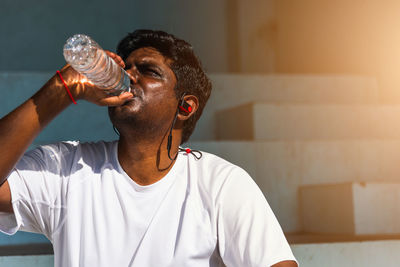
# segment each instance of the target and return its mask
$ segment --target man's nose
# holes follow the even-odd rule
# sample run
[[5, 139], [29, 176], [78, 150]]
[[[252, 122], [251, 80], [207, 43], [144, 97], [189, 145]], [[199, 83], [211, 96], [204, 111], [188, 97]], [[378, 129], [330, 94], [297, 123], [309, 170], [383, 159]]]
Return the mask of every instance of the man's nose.
[[138, 72], [136, 68], [134, 67], [127, 69], [126, 71], [128, 74], [130, 78], [133, 82], [133, 83], [137, 83], [138, 81]]

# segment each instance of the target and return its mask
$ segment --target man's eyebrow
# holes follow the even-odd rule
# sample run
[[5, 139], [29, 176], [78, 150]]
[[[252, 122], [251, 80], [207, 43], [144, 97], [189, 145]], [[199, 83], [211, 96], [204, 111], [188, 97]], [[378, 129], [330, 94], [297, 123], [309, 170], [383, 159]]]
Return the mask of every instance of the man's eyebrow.
[[155, 65], [159, 65], [157, 60], [156, 60], [151, 57], [142, 57], [144, 58], [139, 58], [138, 61], [142, 63], [146, 63]]
[[144, 58], [140, 58], [129, 60], [129, 57], [126, 61], [127, 64], [131, 64], [135, 63], [151, 65], [156, 66], [160, 65], [157, 63], [159, 62], [154, 59], [150, 57], [142, 57]]
[[[159, 62], [151, 58], [141, 58], [136, 61], [137, 64], [144, 65], [148, 67], [152, 67], [158, 69], [160, 71], [162, 71], [162, 66], [161, 68]], [[168, 62], [163, 62], [168, 68], [170, 66], [166, 63]]]

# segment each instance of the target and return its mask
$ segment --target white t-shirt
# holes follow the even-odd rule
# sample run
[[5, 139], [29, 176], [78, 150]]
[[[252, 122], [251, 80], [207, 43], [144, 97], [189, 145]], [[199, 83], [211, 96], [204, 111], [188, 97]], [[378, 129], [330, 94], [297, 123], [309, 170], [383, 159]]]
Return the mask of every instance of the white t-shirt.
[[76, 142], [64, 142], [56, 144], [43, 146], [26, 153], [9, 176], [8, 181], [11, 189], [14, 214], [0, 213], [0, 231], [13, 235], [18, 230], [42, 233], [51, 241], [54, 247], [55, 266], [79, 267], [84, 266], [180, 267], [226, 266], [231, 267], [269, 266], [284, 260], [295, 260], [278, 222], [259, 188], [244, 170], [214, 155], [203, 152], [203, 156], [199, 161], [190, 154], [180, 154], [169, 173], [159, 181], [149, 186], [139, 186], [126, 174], [119, 164], [117, 154], [117, 142], [80, 143]]

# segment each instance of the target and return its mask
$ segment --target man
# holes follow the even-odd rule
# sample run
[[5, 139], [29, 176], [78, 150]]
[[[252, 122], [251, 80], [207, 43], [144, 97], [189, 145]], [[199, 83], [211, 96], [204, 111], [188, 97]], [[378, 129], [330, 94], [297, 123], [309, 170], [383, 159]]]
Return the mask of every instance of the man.
[[[211, 85], [190, 45], [166, 33], [158, 31], [139, 30], [130, 34], [120, 42], [117, 51], [119, 55], [108, 54], [130, 74], [132, 92], [126, 92], [118, 96], [111, 96], [90, 84], [80, 82], [82, 77], [69, 66], [63, 68], [60, 76], [55, 75], [32, 97], [0, 121], [0, 178], [2, 183], [0, 190], [0, 230], [11, 235], [19, 230], [43, 233], [53, 243], [55, 266], [158, 266], [270, 266], [291, 267], [297, 265], [278, 223], [261, 192], [245, 171], [211, 154], [181, 149], [179, 145], [187, 141], [210, 95]], [[81, 99], [109, 107], [109, 117], [120, 134], [119, 142], [102, 142], [92, 143], [64, 142], [40, 147], [22, 156], [32, 141], [51, 120], [72, 103], [66, 89], [70, 90], [72, 99]], [[65, 88], [61, 77], [66, 81]]]

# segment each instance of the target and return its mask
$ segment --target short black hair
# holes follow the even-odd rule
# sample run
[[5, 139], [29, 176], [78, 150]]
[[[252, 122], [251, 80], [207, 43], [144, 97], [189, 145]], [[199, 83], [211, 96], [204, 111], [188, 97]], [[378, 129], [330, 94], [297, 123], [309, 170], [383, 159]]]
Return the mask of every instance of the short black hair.
[[194, 53], [193, 47], [187, 42], [176, 37], [171, 34], [162, 31], [146, 30], [136, 30], [130, 33], [123, 39], [119, 43], [117, 47], [117, 54], [125, 61], [132, 51], [145, 47], [151, 47], [157, 50], [165, 57], [172, 61], [170, 66], [177, 79], [177, 84], [175, 88], [175, 93], [178, 100], [185, 94], [190, 95], [195, 95], [199, 101], [199, 106], [197, 110], [184, 124], [183, 128], [181, 144], [187, 142], [194, 130], [196, 124], [202, 113], [207, 101], [210, 96], [212, 87], [211, 82], [204, 71], [200, 61]]

